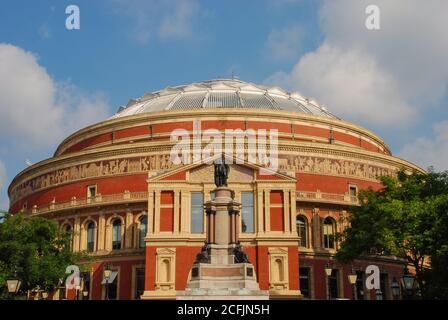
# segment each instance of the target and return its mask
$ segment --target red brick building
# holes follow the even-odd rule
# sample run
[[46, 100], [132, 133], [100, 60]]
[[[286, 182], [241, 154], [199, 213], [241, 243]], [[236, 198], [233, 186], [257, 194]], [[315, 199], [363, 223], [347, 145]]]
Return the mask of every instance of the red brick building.
[[[336, 117], [316, 102], [278, 88], [271, 88], [234, 80], [215, 80], [167, 89], [132, 100], [110, 119], [80, 130], [67, 138], [59, 145], [53, 157], [31, 166], [16, 176], [9, 187], [10, 210], [14, 213], [24, 210], [31, 215], [42, 216], [58, 221], [62, 229], [72, 232], [72, 250], [89, 252], [95, 258], [90, 272], [84, 273], [81, 291], [88, 292], [88, 299], [104, 299], [106, 293], [102, 270], [108, 265], [112, 270], [108, 294], [110, 299], [174, 299], [177, 291], [185, 289], [193, 262], [205, 239], [206, 221], [202, 204], [213, 196], [213, 165], [196, 161], [180, 164], [173, 163], [170, 152], [176, 143], [172, 138], [173, 131], [180, 128], [193, 140], [199, 128], [204, 132], [224, 133], [227, 128], [246, 132], [275, 129], [278, 133], [278, 170], [269, 175], [259, 174], [263, 164], [248, 160], [246, 139], [241, 161], [231, 164], [229, 187], [235, 191], [235, 199], [243, 205], [238, 224], [241, 242], [255, 268], [261, 290], [270, 290], [270, 298], [352, 298], [353, 292], [347, 276], [357, 271], [357, 297], [361, 299], [375, 299], [375, 293], [366, 291], [363, 283], [365, 266], [373, 263], [380, 267], [383, 298], [392, 298], [390, 286], [393, 279], [401, 276], [403, 264], [390, 256], [356, 262], [351, 265], [341, 265], [332, 258], [339, 246], [333, 235], [347, 226], [350, 206], [357, 205], [357, 194], [360, 189], [381, 187], [378, 176], [393, 175], [399, 169], [423, 171], [411, 163], [393, 156], [384, 141], [372, 132]], [[61, 288], [52, 298], [73, 297], [74, 293]], [[332, 274], [327, 278], [324, 268], [332, 267]]]

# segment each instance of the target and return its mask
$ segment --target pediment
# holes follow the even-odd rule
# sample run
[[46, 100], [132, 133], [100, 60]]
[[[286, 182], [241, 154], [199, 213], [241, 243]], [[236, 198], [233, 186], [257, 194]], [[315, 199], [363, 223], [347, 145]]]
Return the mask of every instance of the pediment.
[[[243, 166], [235, 164], [231, 164], [230, 167], [228, 182], [231, 183], [244, 182], [248, 183], [254, 181], [255, 174], [253, 169]], [[203, 166], [190, 170], [189, 175], [188, 181], [194, 182], [214, 183], [214, 169], [213, 165], [208, 165], [204, 164]]]
[[[214, 170], [213, 163], [219, 156], [217, 155], [196, 163], [189, 164], [175, 168], [171, 170], [156, 174], [148, 179], [148, 182], [155, 181], [184, 181], [204, 183], [214, 183]], [[255, 164], [249, 163], [235, 157], [226, 156], [226, 160], [230, 164], [229, 181], [231, 183], [245, 182], [249, 183], [258, 180], [270, 180], [291, 181], [296, 182], [296, 177], [268, 169]]]

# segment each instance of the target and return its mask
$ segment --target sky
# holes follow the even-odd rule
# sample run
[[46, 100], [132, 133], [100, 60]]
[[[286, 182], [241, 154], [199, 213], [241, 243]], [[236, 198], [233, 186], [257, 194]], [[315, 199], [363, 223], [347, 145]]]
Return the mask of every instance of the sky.
[[[437, 171], [448, 170], [448, 0], [249, 0], [245, 1], [151, 0], [100, 0], [92, 1], [2, 0], [0, 8], [0, 209], [8, 210], [7, 188], [13, 177], [29, 165], [51, 157], [59, 143], [70, 134], [88, 125], [107, 119], [129, 100], [166, 87], [212, 79], [237, 77], [243, 81], [282, 87], [315, 99], [339, 117], [370, 129], [385, 140], [394, 155], [413, 162], [425, 169], [432, 165]], [[66, 28], [66, 7], [73, 4], [79, 8], [80, 28], [71, 30]], [[372, 12], [365, 9], [372, 4], [379, 10], [378, 29], [369, 30], [365, 21], [372, 18]]]

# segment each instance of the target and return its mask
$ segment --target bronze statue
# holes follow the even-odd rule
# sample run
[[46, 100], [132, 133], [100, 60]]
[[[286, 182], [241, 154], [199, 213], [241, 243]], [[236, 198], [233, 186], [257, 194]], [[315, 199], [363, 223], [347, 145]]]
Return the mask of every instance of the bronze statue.
[[229, 165], [225, 163], [224, 155], [220, 160], [215, 160], [214, 167], [214, 175], [215, 185], [218, 187], [227, 187], [227, 182], [228, 176], [230, 169]]

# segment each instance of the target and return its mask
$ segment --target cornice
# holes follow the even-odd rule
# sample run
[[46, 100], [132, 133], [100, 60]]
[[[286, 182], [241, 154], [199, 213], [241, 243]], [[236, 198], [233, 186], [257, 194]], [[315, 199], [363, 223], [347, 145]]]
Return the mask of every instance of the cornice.
[[365, 135], [383, 146], [390, 154], [390, 150], [387, 145], [379, 136], [367, 129], [344, 120], [334, 119], [302, 113], [285, 111], [260, 109], [220, 108], [218, 109], [184, 110], [173, 110], [157, 112], [145, 113], [117, 118], [104, 121], [84, 128], [74, 133], [62, 141], [56, 150], [55, 155], [59, 154], [65, 149], [74, 144], [76, 140], [84, 139], [95, 135], [138, 125], [149, 125], [155, 122], [164, 121], [192, 121], [201, 118], [217, 117], [222, 118], [242, 117], [247, 119], [250, 115], [250, 121], [263, 120], [269, 121], [274, 119], [282, 122], [289, 121], [306, 121], [318, 124], [322, 124], [351, 130], [361, 135]]
[[[95, 149], [86, 150], [76, 153], [59, 156], [41, 161], [19, 173], [13, 180], [8, 189], [8, 193], [10, 196], [11, 189], [16, 185], [25, 181], [46, 173], [71, 166], [102, 160], [117, 159], [158, 154], [168, 154], [175, 142], [160, 142], [155, 141], [151, 142], [137, 143], [126, 145], [117, 145], [107, 146]], [[397, 157], [352, 147], [300, 141], [290, 141], [280, 140], [278, 148], [280, 155], [288, 155], [292, 153], [305, 153], [309, 155], [338, 157], [350, 159], [359, 159], [376, 163], [380, 162], [395, 167], [402, 167], [420, 172], [425, 172], [423, 169], [407, 161]]]

